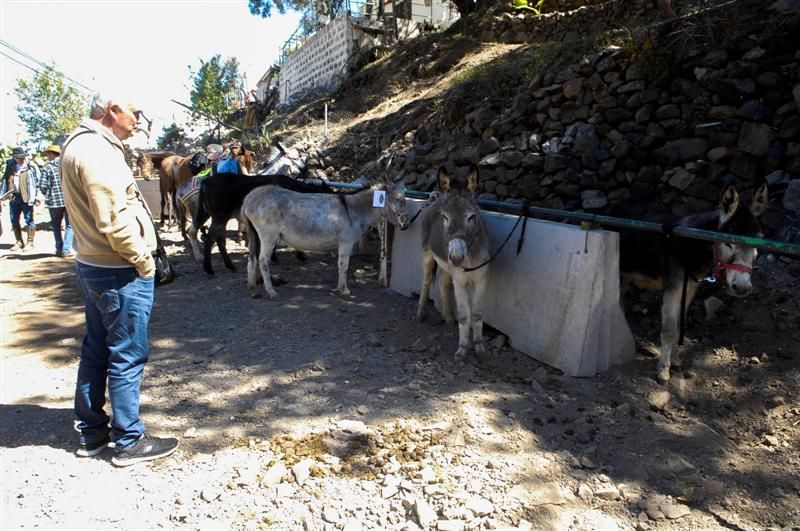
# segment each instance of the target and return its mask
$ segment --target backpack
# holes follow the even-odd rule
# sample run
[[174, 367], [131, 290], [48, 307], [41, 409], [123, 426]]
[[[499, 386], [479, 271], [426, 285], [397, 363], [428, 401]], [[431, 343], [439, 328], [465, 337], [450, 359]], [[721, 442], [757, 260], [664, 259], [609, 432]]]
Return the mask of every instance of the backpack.
[[216, 169], [217, 173], [226, 173], [241, 174], [238, 161], [232, 158], [225, 158], [227, 159], [222, 159], [217, 163], [217, 167]]

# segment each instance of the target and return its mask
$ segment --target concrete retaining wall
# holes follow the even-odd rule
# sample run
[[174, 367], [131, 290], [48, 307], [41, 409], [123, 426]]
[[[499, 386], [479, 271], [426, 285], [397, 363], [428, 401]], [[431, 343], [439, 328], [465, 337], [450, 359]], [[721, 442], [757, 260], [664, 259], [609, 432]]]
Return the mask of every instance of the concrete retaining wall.
[[352, 52], [354, 35], [352, 20], [347, 17], [336, 17], [316, 33], [304, 41], [300, 48], [292, 53], [281, 67], [280, 80], [280, 103], [284, 103], [293, 95], [305, 90], [317, 87], [328, 89], [333, 89], [337, 87], [344, 67]]
[[[634, 340], [623, 313], [620, 302], [618, 234], [603, 230], [585, 230], [574, 226], [528, 219], [524, 240], [519, 256], [516, 251], [522, 224], [518, 226], [508, 243], [489, 266], [484, 318], [486, 323], [507, 335], [512, 346], [542, 362], [562, 370], [569, 376], [593, 376], [606, 370], [612, 365], [632, 359], [635, 352]], [[391, 288], [407, 297], [419, 293], [422, 279], [421, 262], [420, 224], [418, 220], [406, 231], [395, 231], [392, 256]], [[483, 216], [489, 228], [492, 253], [501, 245], [517, 220], [515, 216], [484, 211]], [[416, 212], [424, 202], [410, 199], [409, 204], [412, 212]], [[430, 292], [438, 298], [438, 289], [434, 286]]]

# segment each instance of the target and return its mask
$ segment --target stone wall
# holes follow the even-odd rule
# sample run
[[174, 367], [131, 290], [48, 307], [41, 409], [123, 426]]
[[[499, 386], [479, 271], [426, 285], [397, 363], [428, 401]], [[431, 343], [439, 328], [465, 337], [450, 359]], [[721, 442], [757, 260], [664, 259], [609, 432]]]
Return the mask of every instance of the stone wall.
[[[800, 79], [797, 31], [800, 27], [796, 16], [794, 22], [785, 20], [780, 28], [763, 21], [724, 48], [687, 50], [669, 74], [650, 81], [640, 71], [647, 66], [634, 52], [612, 48], [576, 63], [539, 74], [499, 110], [493, 101], [469, 109], [460, 125], [447, 131], [417, 131], [409, 145], [395, 147], [405, 151], [402, 170], [411, 188], [426, 189], [433, 185], [433, 169], [443, 163], [458, 173], [466, 173], [469, 164], [479, 165], [483, 198], [529, 202], [554, 208], [597, 210], [627, 198], [663, 205], [678, 216], [714, 208], [723, 184], [734, 181], [742, 189], [752, 189], [761, 178], [769, 181], [776, 205], [787, 189], [785, 204], [792, 204], [800, 185], [788, 182], [800, 178]], [[772, 225], [778, 225], [784, 213], [773, 211]]]

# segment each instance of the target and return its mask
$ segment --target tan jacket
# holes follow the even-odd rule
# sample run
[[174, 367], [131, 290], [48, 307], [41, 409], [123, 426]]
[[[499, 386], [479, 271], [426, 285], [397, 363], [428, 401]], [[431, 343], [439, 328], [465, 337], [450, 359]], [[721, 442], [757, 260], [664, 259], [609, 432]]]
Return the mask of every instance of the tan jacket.
[[85, 264], [103, 267], [135, 267], [140, 276], [153, 276], [155, 269], [152, 253], [156, 248], [155, 230], [124, 156], [124, 147], [120, 140], [105, 130], [96, 120], [84, 119], [72, 134], [61, 157], [60, 170], [65, 202], [70, 222], [74, 232], [74, 244], [77, 260]]

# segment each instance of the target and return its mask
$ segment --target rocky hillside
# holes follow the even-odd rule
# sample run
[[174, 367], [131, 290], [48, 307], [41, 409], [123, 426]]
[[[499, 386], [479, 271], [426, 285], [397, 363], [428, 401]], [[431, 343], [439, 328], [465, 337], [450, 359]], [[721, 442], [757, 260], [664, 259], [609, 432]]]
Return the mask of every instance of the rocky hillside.
[[[380, 171], [377, 161], [391, 161], [391, 173], [402, 175], [410, 188], [431, 189], [435, 167], [444, 164], [460, 175], [473, 163], [480, 167], [482, 197], [570, 209], [598, 210], [628, 198], [661, 205], [678, 216], [714, 207], [721, 188], [730, 181], [748, 191], [764, 178], [769, 182], [773, 207], [765, 219], [772, 232], [795, 223], [800, 215], [800, 66], [800, 16], [792, 0], [722, 2], [645, 0], [590, 2], [546, 2], [546, 13], [516, 12], [504, 6], [464, 19], [449, 30], [397, 45], [357, 70], [333, 97], [309, 102], [288, 113], [271, 117], [263, 126], [274, 138], [293, 148], [297, 167], [307, 166], [312, 176], [345, 181]], [[323, 135], [325, 103], [329, 112], [327, 138]]]

